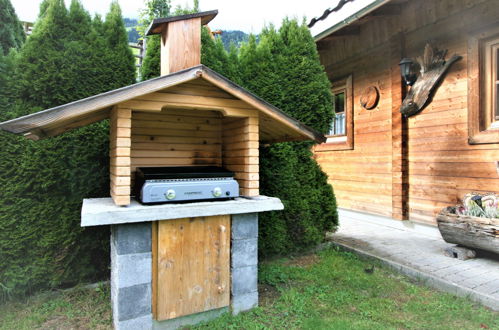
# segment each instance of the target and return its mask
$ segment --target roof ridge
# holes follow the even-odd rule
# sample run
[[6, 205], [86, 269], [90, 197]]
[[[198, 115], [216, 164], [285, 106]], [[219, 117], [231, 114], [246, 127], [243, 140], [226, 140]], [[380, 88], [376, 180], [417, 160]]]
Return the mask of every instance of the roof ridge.
[[321, 16], [317, 18], [312, 18], [308, 25], [309, 28], [311, 28], [319, 21], [326, 19], [332, 12], [336, 12], [341, 10], [345, 4], [351, 2], [356, 1], [354, 0], [340, 0], [336, 6], [337, 7], [335, 7], [331, 9], [326, 9], [322, 15], [323, 16]]

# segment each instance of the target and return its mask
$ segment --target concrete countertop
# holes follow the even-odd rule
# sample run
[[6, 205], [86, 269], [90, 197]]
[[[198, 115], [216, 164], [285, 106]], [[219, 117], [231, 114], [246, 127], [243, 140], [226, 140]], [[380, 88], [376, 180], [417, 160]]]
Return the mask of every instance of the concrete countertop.
[[214, 216], [218, 215], [235, 214], [254, 213], [285, 209], [279, 198], [263, 196], [255, 197], [238, 197], [233, 200], [219, 201], [209, 201], [189, 203], [170, 203], [154, 205], [143, 205], [133, 199], [130, 205], [125, 207], [121, 206], [116, 206], [111, 198], [106, 198], [84, 199], [81, 214], [81, 227], [155, 221], [193, 217]]

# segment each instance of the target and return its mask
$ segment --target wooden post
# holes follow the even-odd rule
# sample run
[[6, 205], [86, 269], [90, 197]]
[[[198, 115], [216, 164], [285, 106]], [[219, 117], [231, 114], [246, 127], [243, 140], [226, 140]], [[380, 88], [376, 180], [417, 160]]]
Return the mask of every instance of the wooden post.
[[125, 206], [130, 204], [130, 191], [131, 179], [130, 174], [131, 156], [131, 109], [121, 108], [116, 106], [111, 110], [110, 121], [110, 194], [116, 205]]
[[392, 127], [391, 131], [392, 137], [392, 218], [399, 220], [407, 220], [408, 214], [408, 175], [407, 152], [407, 120], [401, 115], [400, 108], [405, 95], [405, 89], [400, 72], [399, 63], [402, 58], [403, 52], [403, 36], [401, 32], [390, 40], [391, 78], [392, 122]]
[[244, 196], [259, 196], [259, 190], [259, 117], [246, 117], [248, 118], [230, 119], [223, 124], [223, 166], [230, 170], [235, 172], [235, 176], [239, 183], [240, 187], [240, 194]]
[[161, 34], [161, 76], [166, 75], [201, 64], [201, 17], [194, 18], [170, 22], [164, 25]]

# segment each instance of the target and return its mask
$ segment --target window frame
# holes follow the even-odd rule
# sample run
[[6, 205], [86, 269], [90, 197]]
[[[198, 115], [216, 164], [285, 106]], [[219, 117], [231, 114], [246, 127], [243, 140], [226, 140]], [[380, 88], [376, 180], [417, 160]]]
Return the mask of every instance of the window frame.
[[354, 138], [353, 101], [353, 79], [351, 74], [343, 78], [333, 81], [331, 90], [333, 94], [343, 90], [345, 94], [344, 104], [345, 104], [344, 110], [345, 114], [345, 135], [326, 135], [327, 139], [324, 143], [317, 145], [314, 150], [317, 151], [354, 150]]
[[[333, 88], [332, 91], [333, 97], [337, 97], [335, 96], [342, 93], [344, 94], [343, 109], [343, 111], [338, 113], [336, 112], [335, 111], [335, 115], [342, 114], [344, 114], [344, 124], [345, 122], [344, 129], [345, 133], [343, 134], [327, 134], [326, 137], [330, 138], [334, 138], [342, 136], [346, 136], [347, 129], [346, 126], [346, 102], [345, 104], [347, 94], [345, 86], [341, 86], [337, 88]], [[334, 118], [331, 126], [335, 126], [335, 124], [336, 118]]]
[[[468, 143], [472, 145], [477, 144], [486, 144], [499, 143], [499, 122], [493, 118], [498, 110], [496, 82], [498, 78], [499, 55], [497, 53], [499, 50], [499, 28], [496, 23], [495, 25], [472, 35], [468, 42]], [[491, 54], [495, 48], [496, 54]]]

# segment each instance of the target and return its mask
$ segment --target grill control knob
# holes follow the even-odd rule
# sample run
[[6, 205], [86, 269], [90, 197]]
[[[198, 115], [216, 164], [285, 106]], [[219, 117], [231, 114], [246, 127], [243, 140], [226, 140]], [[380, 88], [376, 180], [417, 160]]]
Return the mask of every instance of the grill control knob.
[[222, 189], [219, 187], [217, 187], [213, 189], [212, 193], [214, 197], [220, 197], [222, 194]]
[[173, 189], [169, 189], [166, 193], [165, 195], [166, 199], [171, 200], [175, 198], [176, 196], [176, 194], [174, 190]]

